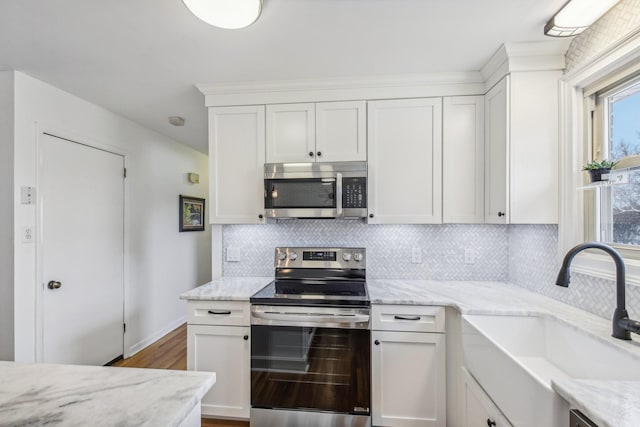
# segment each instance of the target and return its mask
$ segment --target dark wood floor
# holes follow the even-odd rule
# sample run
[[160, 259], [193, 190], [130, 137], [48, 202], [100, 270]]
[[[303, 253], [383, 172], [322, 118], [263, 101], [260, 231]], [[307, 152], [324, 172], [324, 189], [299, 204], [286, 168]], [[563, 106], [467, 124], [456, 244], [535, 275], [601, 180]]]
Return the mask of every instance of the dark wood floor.
[[[187, 363], [186, 347], [187, 349], [187, 329], [186, 324], [184, 324], [130, 358], [121, 360], [113, 364], [113, 366], [144, 368], [186, 370]], [[240, 426], [245, 427], [250, 426], [248, 422], [224, 420], [217, 420], [202, 418], [202, 427], [232, 427]]]

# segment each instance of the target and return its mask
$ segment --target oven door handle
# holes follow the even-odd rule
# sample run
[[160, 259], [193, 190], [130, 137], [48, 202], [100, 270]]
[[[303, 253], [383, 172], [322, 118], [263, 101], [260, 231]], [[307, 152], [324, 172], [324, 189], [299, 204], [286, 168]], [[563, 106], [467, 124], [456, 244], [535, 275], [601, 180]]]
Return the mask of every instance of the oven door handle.
[[369, 315], [359, 314], [343, 314], [339, 315], [329, 314], [301, 313], [262, 312], [258, 311], [252, 313], [253, 316], [261, 319], [279, 321], [298, 322], [323, 323], [346, 324], [368, 322], [370, 317]]

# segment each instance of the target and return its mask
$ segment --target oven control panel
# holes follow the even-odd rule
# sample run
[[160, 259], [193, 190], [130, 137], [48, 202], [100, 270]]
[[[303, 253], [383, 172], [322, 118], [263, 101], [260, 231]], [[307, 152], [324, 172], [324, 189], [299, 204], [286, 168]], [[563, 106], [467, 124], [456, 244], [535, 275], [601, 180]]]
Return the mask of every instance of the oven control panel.
[[352, 269], [365, 269], [366, 265], [366, 248], [319, 248], [297, 247], [279, 247], [275, 249], [275, 268], [329, 268]]

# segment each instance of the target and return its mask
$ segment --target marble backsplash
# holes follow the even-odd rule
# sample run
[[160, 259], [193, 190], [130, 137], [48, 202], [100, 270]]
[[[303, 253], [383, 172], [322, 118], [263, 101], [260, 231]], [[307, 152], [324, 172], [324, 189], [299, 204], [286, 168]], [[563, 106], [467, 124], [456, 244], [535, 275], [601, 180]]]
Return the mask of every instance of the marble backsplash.
[[[558, 228], [554, 225], [510, 225], [508, 235], [509, 259], [509, 281], [513, 284], [534, 291], [608, 319], [612, 316], [616, 303], [616, 289], [614, 281], [575, 273], [571, 273], [571, 283], [568, 288], [556, 286], [555, 282], [560, 263], [557, 258], [558, 236]], [[640, 286], [627, 285], [627, 308], [631, 318], [640, 318]]]
[[[273, 276], [274, 269], [273, 264], [274, 248], [278, 246], [343, 246], [366, 247], [368, 260], [367, 273], [368, 278], [393, 279], [478, 280], [506, 281], [508, 274], [507, 226], [497, 225], [368, 225], [362, 222], [350, 220], [292, 220], [277, 224], [257, 225], [229, 225], [223, 227], [223, 246], [225, 250], [231, 247], [239, 251], [240, 262], [223, 261], [224, 276]], [[413, 247], [422, 250], [422, 263], [415, 264], [410, 261]], [[473, 253], [468, 254], [465, 264], [465, 249], [471, 249]], [[469, 255], [474, 259], [470, 264]]]
[[[345, 220], [339, 221], [313, 220], [299, 221], [293, 220], [277, 224], [257, 225], [228, 225], [223, 227], [223, 247], [237, 249], [239, 256], [239, 262], [223, 261], [224, 276], [273, 276], [273, 249], [278, 246], [350, 246], [367, 248], [367, 276], [372, 279], [421, 279], [442, 280], [505, 281], [567, 303], [605, 318], [610, 318], [615, 306], [615, 285], [613, 281], [573, 273], [571, 285], [566, 289], [554, 285], [559, 266], [557, 257], [558, 229], [555, 225], [370, 225], [361, 222]], [[631, 317], [640, 318], [640, 286], [628, 285], [627, 290], [627, 306]], [[423, 263], [411, 263], [412, 248], [421, 248]], [[470, 249], [472, 253], [465, 259], [465, 251]]]

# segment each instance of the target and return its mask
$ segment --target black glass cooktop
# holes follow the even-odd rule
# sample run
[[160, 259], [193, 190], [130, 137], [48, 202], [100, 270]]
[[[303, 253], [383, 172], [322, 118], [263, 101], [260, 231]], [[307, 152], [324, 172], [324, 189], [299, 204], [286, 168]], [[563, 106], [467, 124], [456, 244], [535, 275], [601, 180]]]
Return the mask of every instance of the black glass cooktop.
[[329, 282], [294, 280], [275, 280], [250, 297], [250, 302], [256, 304], [285, 305], [323, 305], [346, 306], [369, 306], [370, 302], [365, 281], [349, 281]]

